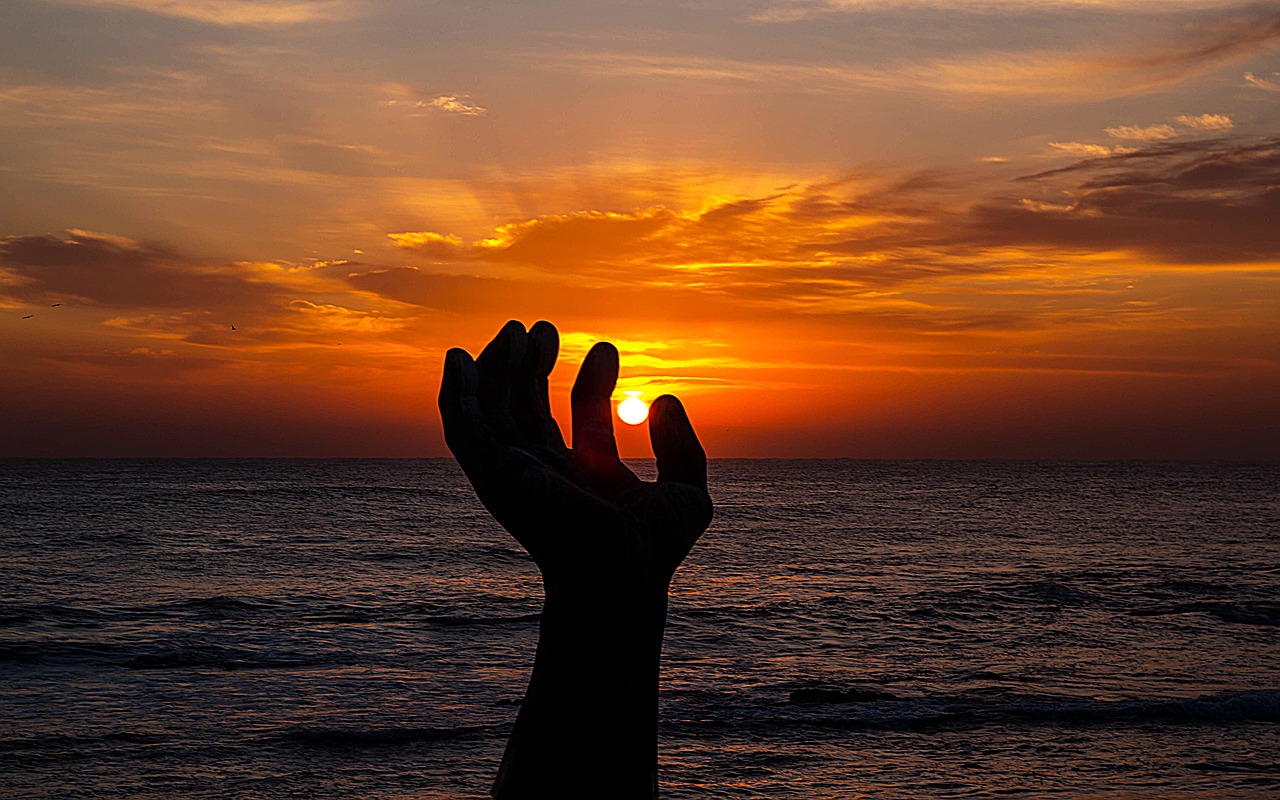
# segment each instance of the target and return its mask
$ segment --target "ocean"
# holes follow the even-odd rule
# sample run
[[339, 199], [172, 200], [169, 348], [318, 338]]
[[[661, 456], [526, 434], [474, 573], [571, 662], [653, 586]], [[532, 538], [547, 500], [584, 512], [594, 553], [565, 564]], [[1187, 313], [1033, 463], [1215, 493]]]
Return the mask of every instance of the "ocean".
[[[713, 460], [710, 467], [716, 519], [675, 577], [664, 651], [659, 752], [663, 798], [1259, 798], [1280, 796], [1280, 464]], [[456, 466], [449, 460], [0, 460], [0, 797], [17, 798], [486, 798], [534, 656], [541, 592], [537, 570], [516, 543], [488, 517]], [[651, 478], [651, 461], [632, 466]]]

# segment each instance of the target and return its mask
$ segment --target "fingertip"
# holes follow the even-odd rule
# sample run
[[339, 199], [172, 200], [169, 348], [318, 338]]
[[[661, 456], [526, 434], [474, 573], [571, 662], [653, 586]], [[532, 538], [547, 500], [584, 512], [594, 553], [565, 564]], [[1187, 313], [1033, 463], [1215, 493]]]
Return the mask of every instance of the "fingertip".
[[443, 369], [439, 402], [442, 407], [447, 403], [458, 403], [463, 396], [475, 393], [476, 375], [475, 362], [466, 350], [459, 348], [452, 348], [447, 351]]
[[618, 349], [612, 342], [606, 341], [600, 341], [593, 345], [588, 354], [588, 358], [594, 357], [601, 359], [607, 359], [607, 363], [617, 364], [620, 358]]
[[701, 487], [706, 487], [706, 454], [680, 400], [672, 395], [662, 395], [650, 405], [650, 438], [658, 469], [658, 480], [663, 481], [675, 481]]
[[591, 348], [579, 369], [570, 396], [572, 415], [573, 449], [588, 461], [604, 459], [602, 463], [616, 461], [618, 452], [613, 430], [611, 398], [619, 374], [619, 358], [617, 348], [607, 342], [598, 342]]
[[687, 414], [681, 402], [676, 396], [669, 394], [665, 394], [660, 396], [651, 403], [650, 408], [651, 415], [660, 416], [665, 417], [674, 414], [678, 415], [687, 421]]
[[597, 342], [589, 351], [581, 366], [573, 390], [574, 395], [606, 396], [611, 395], [616, 384], [620, 367], [620, 358], [617, 348], [610, 342]]
[[528, 335], [522, 323], [516, 320], [509, 320], [482, 351], [477, 359], [479, 363], [504, 370], [523, 359], [527, 345]]
[[679, 399], [673, 395], [668, 394], [658, 397], [650, 406], [650, 433], [656, 456], [659, 451], [670, 452], [689, 450], [694, 446], [701, 451], [701, 446], [698, 441], [683, 405]]
[[537, 361], [533, 364], [534, 374], [540, 378], [548, 377], [552, 370], [558, 355], [559, 343], [559, 333], [553, 324], [544, 320], [539, 320], [529, 329], [528, 336], [533, 350], [531, 354]]
[[446, 369], [458, 369], [467, 363], [473, 363], [473, 359], [465, 349], [455, 347], [449, 349], [446, 354], [445, 365]]
[[616, 382], [620, 368], [620, 355], [618, 349], [611, 342], [603, 341], [595, 344], [588, 353], [583, 366], [590, 364], [594, 370], [599, 380], [608, 382], [610, 391]]

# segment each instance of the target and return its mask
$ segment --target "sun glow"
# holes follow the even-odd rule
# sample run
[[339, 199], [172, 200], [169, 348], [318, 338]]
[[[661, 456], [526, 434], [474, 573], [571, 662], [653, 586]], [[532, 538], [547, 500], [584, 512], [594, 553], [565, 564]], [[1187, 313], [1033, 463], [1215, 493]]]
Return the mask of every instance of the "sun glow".
[[639, 425], [647, 419], [649, 409], [647, 405], [639, 396], [643, 393], [639, 391], [626, 391], [627, 396], [619, 405], [617, 410], [619, 418], [628, 425]]

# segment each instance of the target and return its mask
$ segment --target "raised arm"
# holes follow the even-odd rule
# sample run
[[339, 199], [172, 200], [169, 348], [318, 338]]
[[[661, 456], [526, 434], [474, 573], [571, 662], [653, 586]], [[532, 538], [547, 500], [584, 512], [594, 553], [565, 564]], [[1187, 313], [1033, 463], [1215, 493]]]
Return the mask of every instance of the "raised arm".
[[558, 353], [558, 335], [551, 323], [539, 322], [528, 331], [515, 320], [507, 324], [474, 361], [466, 351], [454, 349], [447, 354], [439, 402], [446, 441], [486, 508], [530, 553], [544, 576], [545, 601], [534, 670], [493, 789], [496, 798], [656, 798], [656, 738], [658, 671], [670, 578], [712, 518], [712, 505], [706, 489], [706, 456], [678, 398], [664, 395], [652, 404], [649, 426], [658, 469], [657, 482], [642, 482], [619, 458], [613, 433], [611, 396], [618, 376], [618, 352], [610, 343], [597, 343], [585, 358], [572, 391], [573, 450], [566, 447], [549, 407], [548, 378]]

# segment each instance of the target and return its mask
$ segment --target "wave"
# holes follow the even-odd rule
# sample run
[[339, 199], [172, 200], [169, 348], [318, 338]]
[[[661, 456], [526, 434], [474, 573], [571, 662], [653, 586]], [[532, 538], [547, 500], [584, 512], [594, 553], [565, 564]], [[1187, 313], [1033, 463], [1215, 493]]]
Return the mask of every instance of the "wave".
[[237, 597], [225, 595], [217, 595], [208, 597], [186, 599], [169, 604], [169, 607], [178, 610], [193, 610], [199, 612], [212, 612], [216, 614], [222, 613], [236, 615], [263, 611], [271, 608], [277, 604], [261, 599], [245, 597]]
[[684, 724], [749, 725], [795, 725], [845, 729], [872, 729], [917, 731], [960, 730], [994, 726], [1060, 725], [1067, 726], [1155, 723], [1189, 725], [1280, 722], [1280, 690], [1229, 691], [1186, 698], [1148, 698], [1117, 700], [1100, 700], [994, 691], [930, 697], [905, 697], [861, 686], [844, 689], [803, 689], [791, 692], [786, 702], [746, 707], [736, 703], [718, 704], [718, 715], [708, 715], [694, 703]]
[[1114, 600], [1099, 594], [1056, 581], [995, 582], [986, 587], [922, 592], [915, 596], [917, 605], [907, 612], [909, 616], [949, 616], [992, 615], [1027, 607], [1072, 608], [1104, 607], [1115, 604]]
[[446, 615], [431, 615], [424, 618], [428, 623], [444, 626], [486, 626], [493, 625], [526, 624], [540, 621], [542, 613], [529, 613], [524, 615], [506, 616], [474, 616]]
[[220, 617], [262, 613], [275, 607], [278, 603], [259, 598], [216, 595], [207, 597], [185, 598], [151, 604], [127, 605], [89, 601], [84, 605], [53, 603], [0, 604], [0, 626], [17, 627], [32, 625], [49, 625], [61, 628], [99, 628], [109, 623], [124, 620], [152, 620], [194, 615]]
[[1280, 626], [1280, 602], [1268, 601], [1201, 601], [1132, 610], [1129, 614], [1141, 617], [1175, 615], [1189, 613], [1206, 613], [1224, 622], [1265, 626]]
[[310, 746], [330, 748], [371, 747], [398, 745], [417, 742], [454, 740], [473, 737], [493, 732], [490, 728], [483, 726], [461, 726], [449, 728], [417, 727], [390, 727], [382, 728], [360, 727], [297, 727], [284, 732], [281, 737], [287, 740]]
[[47, 624], [63, 628], [89, 628], [100, 627], [104, 620], [109, 616], [105, 609], [99, 609], [73, 606], [56, 603], [0, 603], [0, 627], [18, 627], [35, 624]]
[[796, 690], [790, 693], [788, 701], [791, 704], [845, 703], [881, 701], [894, 701], [900, 699], [895, 695], [880, 689], [853, 687], [841, 690], [837, 689], [810, 688]]
[[11, 642], [0, 644], [0, 663], [31, 665], [70, 661], [100, 661], [112, 659], [118, 652], [118, 648], [110, 644], [90, 641], [47, 641], [38, 643]]
[[189, 669], [210, 668], [224, 670], [290, 668], [313, 666], [324, 663], [323, 659], [295, 654], [262, 652], [201, 644], [163, 646], [153, 651], [135, 655], [122, 663], [125, 668], [140, 670]]
[[539, 613], [505, 614], [484, 613], [491, 607], [505, 606], [510, 611], [513, 604], [502, 598], [478, 598], [475, 604], [419, 603], [386, 604], [373, 602], [354, 602], [318, 597], [271, 599], [249, 596], [214, 595], [206, 597], [185, 598], [144, 605], [103, 605], [95, 608], [53, 604], [0, 604], [0, 628], [41, 627], [99, 629], [121, 623], [183, 620], [181, 627], [190, 628], [193, 616], [197, 622], [236, 619], [265, 620], [272, 616], [290, 622], [355, 623], [403, 622], [420, 621], [429, 625], [454, 626], [521, 624], [539, 621]]
[[0, 644], [0, 663], [23, 665], [106, 664], [133, 670], [210, 669], [224, 670], [298, 668], [328, 663], [333, 659], [291, 652], [237, 648], [197, 642], [175, 643], [153, 642], [119, 643], [67, 640], [55, 640], [36, 643], [13, 642]]
[[120, 731], [94, 736], [78, 736], [63, 734], [47, 734], [9, 739], [0, 739], [0, 753], [11, 753], [56, 750], [83, 750], [101, 745], [127, 744], [150, 745], [166, 742], [170, 737], [156, 734]]
[[756, 604], [728, 605], [718, 605], [674, 608], [669, 613], [670, 618], [681, 620], [705, 620], [763, 618], [793, 614], [803, 609], [806, 604], [791, 600], [769, 601]]

